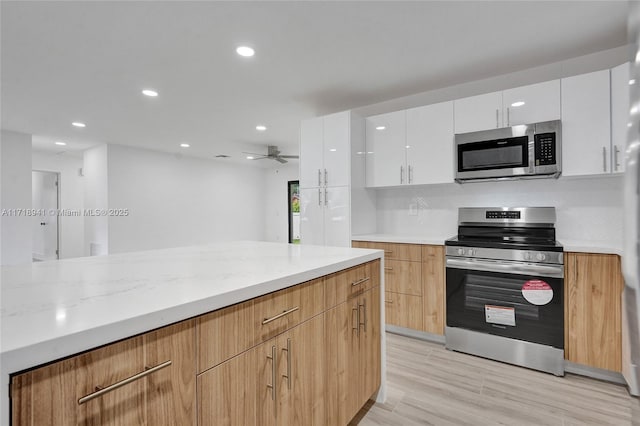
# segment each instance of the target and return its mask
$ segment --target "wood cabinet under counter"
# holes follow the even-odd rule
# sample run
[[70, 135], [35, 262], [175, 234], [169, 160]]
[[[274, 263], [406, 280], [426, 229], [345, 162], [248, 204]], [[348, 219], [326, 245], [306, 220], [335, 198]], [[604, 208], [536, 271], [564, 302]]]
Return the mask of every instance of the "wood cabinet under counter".
[[[246, 273], [243, 279], [248, 281], [242, 289], [246, 295], [256, 290], [256, 285], [273, 290], [209, 312], [196, 312], [190, 318], [95, 348], [67, 357], [50, 358], [50, 363], [20, 370], [14, 363], [6, 384], [12, 389], [5, 402], [11, 403], [11, 415], [2, 419], [2, 425], [61, 425], [78, 424], [125, 425], [286, 424], [333, 425], [331, 408], [341, 413], [345, 425], [370, 397], [384, 398], [383, 336], [380, 321], [380, 254], [372, 251], [255, 243], [268, 251], [271, 263], [265, 273], [282, 268], [283, 277], [263, 277], [262, 284], [254, 284]], [[224, 249], [208, 254], [198, 253], [196, 263], [206, 268]], [[247, 254], [247, 246], [242, 242], [230, 248], [244, 252], [244, 258], [266, 254], [264, 249]], [[340, 306], [346, 315], [333, 321], [329, 311]], [[273, 256], [279, 251], [288, 258], [286, 267]], [[184, 252], [174, 252], [180, 260], [172, 266], [185, 262]], [[200, 287], [199, 301], [208, 284]], [[336, 368], [327, 369], [328, 362], [337, 363]], [[347, 339], [340, 346], [339, 335]]]

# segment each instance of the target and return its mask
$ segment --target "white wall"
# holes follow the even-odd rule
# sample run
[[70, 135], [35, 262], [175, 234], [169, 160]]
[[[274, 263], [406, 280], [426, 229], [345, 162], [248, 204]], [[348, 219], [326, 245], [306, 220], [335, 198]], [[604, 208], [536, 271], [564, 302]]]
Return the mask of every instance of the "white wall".
[[[79, 175], [79, 169], [83, 168], [83, 158], [60, 153], [40, 151], [32, 151], [32, 170], [55, 172], [60, 173], [59, 182], [59, 209], [82, 212], [84, 205], [84, 184], [83, 177]], [[84, 236], [84, 219], [82, 215], [78, 216], [60, 215], [59, 220], [59, 258], [65, 258], [80, 257], [85, 255]]]
[[[101, 145], [84, 151], [83, 160], [84, 188], [84, 210], [104, 209], [108, 208], [108, 145]], [[107, 216], [90, 216], [84, 215], [84, 255], [103, 255], [109, 253], [109, 221]]]
[[264, 173], [262, 169], [247, 166], [226, 164], [222, 161], [194, 158], [116, 145], [108, 145], [108, 205], [110, 209], [126, 208], [131, 212], [127, 217], [110, 217], [108, 226], [109, 244], [109, 253], [209, 243], [215, 241], [242, 240], [263, 240], [265, 236], [265, 190]]
[[[556, 207], [557, 220], [556, 227], [556, 236], [559, 241], [587, 241], [595, 245], [622, 247], [623, 229], [623, 196], [621, 175], [607, 177], [544, 179], [457, 184], [381, 189], [377, 190], [377, 232], [407, 235], [415, 235], [444, 240], [457, 234], [458, 207], [547, 206]], [[410, 216], [410, 207], [414, 207], [418, 214]]]
[[[0, 136], [0, 212], [4, 209], [31, 209], [31, 158], [32, 140], [31, 135], [9, 131], [2, 130]], [[7, 265], [30, 263], [32, 259], [32, 218], [25, 215], [13, 216], [0, 215], [0, 264]]]
[[288, 242], [288, 232], [289, 228], [288, 221], [288, 181], [299, 180], [299, 163], [292, 161], [283, 165], [275, 166], [264, 171], [265, 175], [265, 240], [275, 242]]

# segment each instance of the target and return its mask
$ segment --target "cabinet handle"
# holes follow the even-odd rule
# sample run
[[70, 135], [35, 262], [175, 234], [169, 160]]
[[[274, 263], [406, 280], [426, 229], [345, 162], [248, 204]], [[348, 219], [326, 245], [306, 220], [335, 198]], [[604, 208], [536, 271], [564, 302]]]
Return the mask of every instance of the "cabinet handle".
[[511, 126], [510, 125], [510, 109], [511, 108], [507, 107], [507, 127]]
[[326, 187], [325, 186], [324, 192], [325, 198], [324, 203], [326, 207], [328, 204], [328, 195], [327, 191], [328, 191]]
[[322, 189], [318, 188], [318, 205], [321, 206], [322, 206], [322, 199], [321, 190]]
[[402, 164], [400, 167], [400, 183], [403, 184], [404, 182], [404, 172]]
[[618, 159], [619, 150], [617, 145], [614, 145], [614, 161], [615, 171], [618, 171], [618, 169], [620, 166]]
[[393, 267], [384, 267], [385, 271], [386, 270], [392, 271], [393, 269]]
[[99, 397], [114, 390], [138, 380], [156, 372], [171, 365], [173, 361], [169, 360], [167, 361], [155, 366], [156, 367], [147, 368], [143, 371], [121, 381], [111, 385], [104, 388], [96, 387], [96, 391], [83, 397], [77, 400], [79, 405], [80, 405]]
[[364, 326], [364, 329], [366, 333], [367, 325], [367, 316], [366, 303], [366, 299], [363, 299], [363, 303], [358, 305], [358, 319], [360, 316], [360, 308], [363, 308], [364, 316], [363, 314], [364, 320], [363, 322], [359, 322], [359, 326]]
[[[267, 384], [267, 388], [271, 389], [272, 399], [275, 403], [276, 394], [276, 390], [277, 360], [277, 356], [276, 345], [272, 346], [271, 356], [267, 355], [267, 359], [271, 360], [272, 364], [272, 384]], [[273, 404], [276, 406], [277, 408], [277, 404]]]
[[262, 321], [262, 325], [264, 325], [283, 317], [289, 314], [298, 310], [299, 310], [299, 306], [298, 306], [291, 309], [283, 311], [283, 312], [274, 316], [270, 318], [266, 318]]
[[318, 186], [322, 186], [321, 183], [321, 171], [322, 170], [318, 169]]
[[[359, 327], [360, 317], [359, 319], [360, 311], [358, 306], [354, 308], [352, 308], [352, 330], [354, 330], [356, 331], [356, 335], [359, 336]], [[355, 326], [353, 326], [353, 312], [356, 312], [356, 319]]]
[[606, 147], [603, 146], [602, 150], [603, 160], [603, 171], [605, 172], [607, 171], [606, 162]]
[[287, 379], [288, 389], [291, 389], [291, 340], [289, 337], [287, 340], [287, 347], [282, 349], [282, 350], [287, 352], [287, 371], [286, 375], [282, 375]]
[[366, 277], [364, 278], [351, 283], [352, 286], [356, 286], [361, 284], [369, 280], [370, 278], [371, 277]]
[[385, 255], [389, 254], [389, 255], [393, 254], [393, 251], [391, 251], [385, 250], [384, 253]]
[[496, 128], [497, 128], [501, 127], [499, 125], [499, 109], [496, 109]]
[[393, 300], [385, 300], [385, 303], [393, 303]]
[[328, 174], [327, 169], [324, 169], [324, 185], [327, 186], [328, 186]]

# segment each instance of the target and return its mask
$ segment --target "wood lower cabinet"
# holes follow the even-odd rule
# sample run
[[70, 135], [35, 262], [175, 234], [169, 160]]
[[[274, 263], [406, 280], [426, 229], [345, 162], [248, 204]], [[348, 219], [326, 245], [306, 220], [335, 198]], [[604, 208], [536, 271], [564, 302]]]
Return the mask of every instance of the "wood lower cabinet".
[[[195, 350], [193, 321], [189, 321], [109, 345], [14, 377], [12, 381], [12, 425], [177, 425], [195, 425]], [[149, 368], [167, 363], [169, 360], [171, 364], [146, 376], [85, 402], [80, 402], [82, 398], [143, 372]]]
[[569, 361], [593, 367], [619, 372], [621, 371], [622, 353], [621, 299], [624, 283], [621, 271], [620, 258], [616, 255], [579, 253], [565, 253], [565, 358]]
[[385, 319], [387, 324], [394, 325], [417, 330], [424, 330], [423, 297], [390, 292], [385, 292]]
[[[11, 381], [12, 426], [54, 425], [107, 425], [111, 426], [152, 425], [204, 426], [209, 425], [346, 425], [380, 386], [380, 261], [373, 261], [144, 334], [127, 339], [14, 376]], [[81, 398], [123, 381], [127, 383], [86, 402], [78, 403]]]
[[445, 246], [425, 245], [422, 248], [422, 268], [423, 290], [424, 331], [435, 334], [444, 335], [444, 329], [446, 314], [445, 297], [446, 293], [445, 288]]

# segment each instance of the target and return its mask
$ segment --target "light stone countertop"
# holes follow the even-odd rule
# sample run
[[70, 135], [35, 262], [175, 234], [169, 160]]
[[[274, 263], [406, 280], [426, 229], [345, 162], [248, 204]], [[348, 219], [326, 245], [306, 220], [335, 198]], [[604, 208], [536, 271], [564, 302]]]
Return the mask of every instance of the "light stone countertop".
[[70, 259], [1, 268], [1, 332], [0, 363], [2, 375], [2, 398], [0, 424], [8, 424], [8, 386], [10, 374], [195, 316], [278, 290], [369, 261], [382, 258], [382, 251], [374, 250], [243, 241], [111, 255]]

